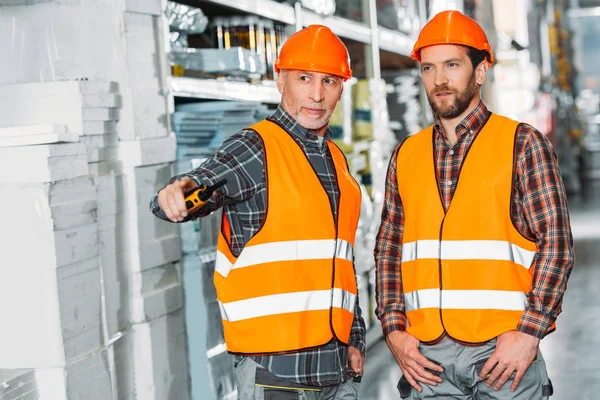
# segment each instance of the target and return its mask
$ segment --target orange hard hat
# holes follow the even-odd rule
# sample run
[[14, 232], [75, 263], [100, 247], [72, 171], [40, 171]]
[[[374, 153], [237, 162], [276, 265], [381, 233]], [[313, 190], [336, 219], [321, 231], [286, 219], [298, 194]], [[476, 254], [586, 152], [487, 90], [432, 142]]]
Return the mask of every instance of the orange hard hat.
[[411, 58], [421, 62], [420, 50], [425, 47], [433, 45], [446, 44], [454, 44], [468, 46], [480, 50], [486, 51], [489, 55], [488, 66], [492, 66], [493, 60], [492, 48], [483, 29], [475, 21], [458, 11], [452, 10], [448, 10], [436, 14], [422, 29], [411, 53]]
[[347, 49], [343, 42], [328, 27], [321, 25], [311, 25], [306, 28], [301, 30], [290, 36], [284, 44], [276, 61], [275, 66], [276, 73], [286, 69], [302, 70], [333, 74], [342, 77], [346, 80], [352, 76], [352, 71], [350, 68], [350, 61]]

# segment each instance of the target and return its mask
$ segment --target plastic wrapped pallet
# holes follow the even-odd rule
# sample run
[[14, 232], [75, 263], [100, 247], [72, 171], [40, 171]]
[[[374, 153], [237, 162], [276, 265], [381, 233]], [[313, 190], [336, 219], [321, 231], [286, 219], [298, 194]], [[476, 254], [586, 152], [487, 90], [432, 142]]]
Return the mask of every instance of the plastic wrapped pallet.
[[249, 50], [238, 47], [234, 47], [229, 49], [197, 49], [193, 48], [179, 49], [173, 49], [168, 56], [172, 64], [180, 65], [186, 70], [199, 71], [212, 74], [221, 75], [234, 75], [243, 76], [262, 75], [266, 73], [265, 64], [261, 62], [260, 55]]

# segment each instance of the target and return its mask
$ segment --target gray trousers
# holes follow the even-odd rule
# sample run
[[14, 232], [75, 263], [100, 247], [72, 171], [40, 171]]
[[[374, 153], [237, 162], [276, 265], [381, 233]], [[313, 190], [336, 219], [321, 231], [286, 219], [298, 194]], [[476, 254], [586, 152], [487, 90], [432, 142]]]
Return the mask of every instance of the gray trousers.
[[235, 371], [236, 384], [238, 390], [239, 400], [358, 400], [359, 383], [349, 380], [341, 384], [323, 387], [303, 387], [294, 383], [278, 382], [274, 381], [275, 377], [250, 358], [244, 358], [236, 364]]
[[405, 379], [398, 384], [402, 399], [446, 399], [479, 400], [547, 400], [552, 393], [552, 387], [546, 371], [546, 366], [541, 353], [539, 350], [536, 358], [524, 375], [518, 388], [515, 392], [511, 392], [510, 388], [514, 374], [503, 386], [499, 391], [485, 385], [485, 381], [479, 380], [479, 375], [484, 365], [491, 356], [496, 347], [496, 339], [480, 346], [464, 346], [445, 336], [439, 343], [432, 345], [420, 345], [419, 349], [426, 358], [442, 366], [445, 371], [439, 375], [443, 381], [435, 386], [431, 386], [419, 383], [424, 390], [420, 393], [410, 387]]

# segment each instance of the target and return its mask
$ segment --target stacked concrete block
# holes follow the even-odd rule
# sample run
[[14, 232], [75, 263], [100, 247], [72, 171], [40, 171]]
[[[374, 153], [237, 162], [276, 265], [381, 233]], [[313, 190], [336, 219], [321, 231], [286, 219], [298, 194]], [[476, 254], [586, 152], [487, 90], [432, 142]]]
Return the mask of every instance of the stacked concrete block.
[[68, 363], [64, 367], [30, 369], [0, 370], [0, 400], [28, 400], [51, 399], [87, 400], [103, 400], [112, 399], [111, 386], [107, 360], [108, 356], [106, 348]]
[[[9, 88], [0, 92], [0, 126], [52, 123], [64, 127], [64, 132], [51, 132], [54, 139], [75, 140], [71, 134], [79, 134], [79, 158], [73, 158], [74, 154], [52, 154], [52, 157], [70, 156], [68, 171], [66, 160], [49, 159], [39, 165], [50, 170], [46, 175], [29, 177], [25, 182], [37, 182], [41, 180], [71, 179], [80, 174], [88, 177], [96, 194], [92, 221], [81, 217], [82, 205], [77, 209], [60, 210], [63, 220], [78, 217], [77, 224], [95, 223], [97, 272], [99, 276], [102, 314], [97, 317], [102, 329], [97, 336], [106, 356], [110, 394], [101, 398], [148, 399], [185, 399], [189, 397], [184, 314], [180, 266], [181, 240], [177, 226], [157, 219], [148, 210], [148, 201], [173, 173], [176, 141], [169, 128], [168, 117], [173, 108], [165, 76], [170, 73], [163, 43], [168, 43], [160, 0], [51, 0], [38, 2], [34, 0], [22, 6], [3, 7], [0, 17], [0, 47], [11, 63], [0, 63], [0, 82]], [[53, 399], [62, 400], [61, 396], [49, 396]], [[18, 167], [31, 165], [23, 161]]]
[[[160, 220], [149, 212], [148, 203], [153, 196], [173, 174], [173, 163], [123, 167], [125, 209], [122, 236], [124, 251], [120, 253], [119, 258], [128, 282], [131, 327], [115, 345], [115, 359], [117, 374], [119, 398], [126, 399], [144, 398], [153, 399], [175, 398], [185, 400], [189, 397], [188, 386], [186, 340], [183, 307], [183, 293], [180, 269], [181, 241], [177, 225]], [[156, 148], [157, 159], [173, 159], [174, 153], [168, 147], [161, 150], [172, 154], [164, 155]]]
[[[0, 217], [3, 223], [0, 229], [0, 240], [3, 244], [4, 267], [0, 272], [0, 301], [3, 315], [14, 324], [0, 332], [0, 369], [4, 370], [3, 399], [18, 399], [38, 395], [42, 398], [63, 399], [111, 399], [109, 374], [103, 359], [101, 285], [96, 193], [93, 181], [90, 179], [85, 146], [80, 143], [51, 144], [0, 148], [0, 168], [3, 172], [0, 178]], [[27, 369], [29, 373], [17, 373]]]
[[179, 310], [148, 322], [140, 324], [134, 324], [129, 332], [120, 340], [115, 343], [116, 365], [118, 381], [118, 398], [122, 400], [153, 399], [171, 399], [184, 400], [189, 399], [186, 335], [183, 310]]
[[228, 352], [224, 341], [223, 330], [219, 307], [213, 282], [218, 236], [222, 212], [218, 211], [208, 216], [190, 223], [182, 224], [181, 229], [183, 256], [183, 268], [186, 304], [186, 317], [190, 365], [191, 387], [193, 398], [214, 399], [236, 398], [236, 391], [233, 364], [233, 358]]
[[101, 270], [103, 287], [104, 309], [106, 320], [105, 345], [109, 345], [120, 332], [124, 332], [130, 323], [128, 293], [128, 283], [124, 270], [121, 265], [119, 258], [120, 253], [124, 251], [123, 229], [124, 207], [124, 192], [122, 169], [119, 162], [113, 161], [99, 162], [92, 168], [98, 204], [98, 233], [100, 249]]

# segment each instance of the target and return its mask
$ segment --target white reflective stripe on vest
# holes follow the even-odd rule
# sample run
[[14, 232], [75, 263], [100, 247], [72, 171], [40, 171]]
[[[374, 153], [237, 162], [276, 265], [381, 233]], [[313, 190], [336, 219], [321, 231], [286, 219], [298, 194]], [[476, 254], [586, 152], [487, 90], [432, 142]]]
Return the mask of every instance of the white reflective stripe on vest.
[[333, 301], [333, 308], [342, 308], [354, 314], [356, 295], [342, 289], [334, 288], [332, 300], [332, 290], [323, 290], [277, 294], [252, 298], [243, 300], [226, 303], [219, 302], [222, 318], [230, 322], [234, 322], [252, 318], [296, 312], [320, 310], [326, 310], [330, 309]]
[[443, 260], [502, 260], [511, 261], [529, 269], [537, 252], [529, 251], [507, 241], [481, 240], [443, 240], [440, 255], [440, 242], [436, 240], [420, 240], [414, 242], [404, 243], [402, 247], [402, 262], [413, 261], [419, 259], [435, 259], [440, 258]]
[[[486, 290], [441, 290], [441, 303], [443, 309], [484, 309], [507, 310], [524, 310], [527, 304], [527, 298], [525, 293], [516, 291]], [[404, 294], [405, 304], [405, 311], [410, 311], [427, 308], [440, 308], [440, 289], [422, 289]]]
[[231, 269], [232, 264], [225, 255], [221, 252], [217, 250], [216, 254], [215, 265], [215, 271], [219, 273], [221, 275], [225, 277], [227, 277]]
[[231, 270], [265, 263], [287, 261], [321, 259], [333, 259], [334, 257], [350, 261], [353, 261], [353, 247], [348, 241], [342, 240], [326, 239], [324, 240], [307, 240], [274, 242], [245, 247], [238, 258], [235, 263], [231, 263], [223, 253], [217, 252], [215, 270], [226, 278]]

